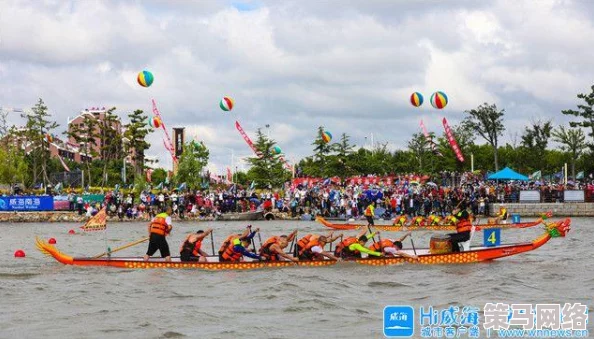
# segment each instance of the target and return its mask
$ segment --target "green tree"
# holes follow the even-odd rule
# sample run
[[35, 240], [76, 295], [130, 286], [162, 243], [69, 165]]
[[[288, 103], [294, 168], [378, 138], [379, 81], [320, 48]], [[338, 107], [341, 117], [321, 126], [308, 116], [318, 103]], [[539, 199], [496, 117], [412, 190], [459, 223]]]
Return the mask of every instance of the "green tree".
[[57, 123], [49, 120], [50, 114], [41, 97], [36, 105], [28, 112], [21, 115], [26, 121], [25, 129], [22, 135], [26, 138], [27, 148], [31, 157], [33, 166], [33, 180], [36, 184], [38, 180], [38, 168], [41, 167], [41, 178], [45, 187], [49, 182], [47, 167], [48, 160], [50, 156], [49, 147], [49, 140], [53, 130], [59, 126]]
[[503, 124], [503, 117], [505, 113], [505, 110], [498, 110], [495, 104], [491, 105], [485, 103], [474, 109], [464, 112], [469, 115], [463, 122], [467, 128], [477, 132], [482, 138], [486, 140], [493, 150], [494, 161], [495, 167], [495, 171], [498, 171], [498, 139], [506, 128]]
[[414, 158], [417, 165], [418, 165], [417, 170], [422, 173], [423, 171], [424, 160], [428, 158], [428, 146], [427, 141], [424, 135], [420, 133], [414, 133], [411, 140], [410, 139], [407, 145], [408, 149], [412, 154]]
[[85, 113], [81, 124], [71, 124], [69, 130], [64, 134], [74, 139], [79, 146], [79, 150], [81, 154], [81, 158], [86, 167], [86, 173], [88, 177], [87, 183], [90, 187], [93, 181], [93, 177], [91, 169], [91, 164], [94, 158], [98, 156], [97, 147], [97, 139], [99, 135], [100, 126], [96, 118], [90, 113]]
[[[439, 170], [445, 170], [461, 172], [468, 169], [465, 164], [459, 161], [451, 147], [444, 130], [444, 134], [438, 138], [438, 150], [444, 157], [437, 157], [437, 165]], [[470, 154], [472, 154], [471, 146], [474, 145], [475, 136], [471, 129], [466, 124], [462, 123], [456, 125], [450, 126], [455, 139], [462, 153], [466, 159], [470, 160]]]
[[345, 133], [343, 133], [340, 138], [339, 142], [332, 144], [331, 147], [335, 154], [331, 158], [328, 165], [329, 173], [328, 171], [327, 176], [338, 176], [342, 178], [348, 177], [353, 174], [353, 170], [349, 163], [351, 158], [351, 156], [354, 152], [353, 150], [354, 146], [350, 144], [350, 140], [349, 136]]
[[[0, 182], [8, 184], [12, 187], [14, 183], [25, 183], [29, 172], [28, 167], [23, 150], [11, 141], [6, 141], [0, 147], [0, 166]], [[17, 138], [13, 128], [12, 131], [6, 134], [10, 137]]]
[[585, 140], [585, 136], [582, 130], [578, 128], [571, 129], [567, 129], [563, 126], [559, 126], [558, 128], [552, 131], [553, 140], [561, 144], [560, 148], [571, 155], [571, 169], [572, 177], [575, 181], [575, 165], [576, 161], [581, 154], [587, 146]]
[[529, 160], [530, 170], [538, 169], [538, 167], [544, 157], [544, 154], [547, 147], [549, 138], [551, 137], [552, 125], [551, 121], [542, 122], [540, 121], [532, 122], [531, 126], [526, 126], [522, 138], [521, 145], [529, 152], [525, 152], [525, 157], [521, 158]]
[[123, 135], [129, 139], [129, 146], [133, 153], [132, 158], [135, 170], [135, 176], [144, 176], [144, 165], [145, 151], [151, 146], [145, 139], [148, 134], [153, 131], [152, 128], [147, 127], [148, 116], [141, 110], [136, 110], [129, 114], [130, 122], [125, 127], [126, 131]]
[[[572, 110], [570, 109], [561, 111], [565, 115], [570, 115], [582, 118], [582, 121], [576, 121], [570, 122], [570, 127], [581, 127], [589, 129], [588, 136], [594, 139], [594, 85], [592, 85], [590, 94], [578, 94], [577, 98], [584, 100], [584, 104], [577, 104], [577, 110]], [[587, 144], [594, 152], [594, 143], [591, 142]]]
[[162, 182], [166, 182], [165, 181], [167, 177], [168, 173], [165, 169], [161, 168], [157, 168], [152, 172], [151, 179], [153, 185], [157, 185]]
[[255, 181], [256, 187], [261, 188], [276, 187], [280, 187], [285, 181], [290, 179], [290, 173], [285, 170], [282, 163], [276, 155], [272, 152], [272, 148], [276, 145], [276, 142], [264, 135], [259, 128], [257, 131], [257, 140], [255, 144], [256, 149], [261, 152], [261, 156], [252, 157], [248, 158], [248, 162], [252, 165], [248, 173], [248, 178]]
[[109, 165], [116, 161], [119, 165], [122, 154], [122, 137], [119, 118], [113, 113], [116, 108], [112, 107], [105, 113], [104, 117], [99, 124], [99, 132], [97, 136], [100, 148], [100, 158], [102, 161], [103, 168], [102, 179], [102, 187], [106, 186], [109, 178]]
[[198, 143], [193, 141], [184, 144], [183, 151], [179, 159], [176, 177], [176, 182], [181, 184], [185, 182], [189, 188], [199, 188], [202, 182], [202, 170], [207, 165], [209, 157], [209, 151], [205, 145], [202, 142]]

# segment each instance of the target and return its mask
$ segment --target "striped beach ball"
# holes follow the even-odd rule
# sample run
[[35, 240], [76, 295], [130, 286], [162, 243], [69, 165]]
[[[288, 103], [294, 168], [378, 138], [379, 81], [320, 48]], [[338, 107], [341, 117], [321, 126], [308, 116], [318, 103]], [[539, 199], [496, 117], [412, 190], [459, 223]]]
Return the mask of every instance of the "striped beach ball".
[[415, 92], [411, 94], [410, 100], [411, 104], [416, 107], [418, 107], [422, 105], [424, 100], [422, 94], [419, 92]]
[[444, 92], [438, 91], [434, 93], [433, 93], [431, 97], [431, 104], [434, 108], [438, 109], [442, 109], [447, 106], [448, 100], [447, 96]]
[[224, 111], [228, 111], [232, 110], [235, 104], [234, 105], [234, 100], [230, 97], [226, 96], [222, 98], [220, 102], [220, 108]]
[[154, 116], [150, 119], [149, 120], [149, 125], [154, 128], [160, 128], [162, 125], [162, 123], [159, 117], [155, 116]]
[[332, 139], [332, 134], [328, 131], [324, 131], [322, 135], [322, 139], [325, 143], [329, 143]]
[[147, 87], [151, 86], [154, 80], [153, 74], [151, 72], [144, 70], [138, 74], [137, 80], [139, 84], [143, 87]]
[[278, 146], [274, 146], [272, 149], [272, 153], [277, 154], [281, 154], [282, 152], [281, 148]]

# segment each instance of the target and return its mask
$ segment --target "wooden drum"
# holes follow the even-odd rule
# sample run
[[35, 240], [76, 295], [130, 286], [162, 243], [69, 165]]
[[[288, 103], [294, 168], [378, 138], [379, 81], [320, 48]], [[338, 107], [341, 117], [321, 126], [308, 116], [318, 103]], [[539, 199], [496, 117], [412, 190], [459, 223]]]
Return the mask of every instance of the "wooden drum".
[[452, 244], [451, 239], [449, 235], [433, 235], [430, 240], [430, 253], [433, 254], [438, 254], [451, 253], [452, 251]]

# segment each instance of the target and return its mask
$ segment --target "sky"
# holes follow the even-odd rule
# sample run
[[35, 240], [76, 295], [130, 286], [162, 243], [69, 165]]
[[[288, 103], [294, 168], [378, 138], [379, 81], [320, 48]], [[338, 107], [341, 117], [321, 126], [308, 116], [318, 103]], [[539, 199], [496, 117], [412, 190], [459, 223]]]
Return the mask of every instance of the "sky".
[[[168, 128], [186, 127], [186, 138], [205, 142], [211, 153], [209, 168], [221, 174], [229, 167], [247, 168], [242, 159], [253, 154], [233, 125], [237, 119], [253, 140], [258, 127], [275, 140], [291, 163], [311, 154], [318, 127], [323, 125], [337, 140], [343, 132], [350, 136], [353, 145], [371, 147], [371, 141], [388, 144], [389, 149], [403, 149], [422, 119], [429, 130], [443, 135], [442, 117], [446, 117], [452, 126], [465, 118], [464, 112], [486, 102], [506, 111], [503, 141], [515, 141], [529, 122], [551, 120], [556, 127], [571, 120], [560, 112], [577, 106], [576, 93], [588, 93], [594, 82], [594, 1], [477, 1], [455, 0], [381, 1], [377, 0], [211, 1], [154, 0], [142, 1], [18, 1], [4, 0], [0, 2], [0, 107], [30, 108], [42, 97], [63, 132], [68, 117], [73, 117], [86, 107], [114, 107], [125, 122], [127, 113], [138, 108], [151, 114], [151, 99], [155, 100]], [[148, 156], [156, 156], [164, 168], [172, 165], [163, 143], [161, 130], [150, 134]], [[448, 106], [441, 110], [434, 109], [428, 101], [434, 91], [443, 91], [449, 98]], [[145, 89], [136, 83], [137, 72], [147, 69], [155, 78], [152, 86]], [[231, 112], [223, 112], [218, 106], [222, 96], [231, 96], [237, 104]], [[425, 103], [417, 109], [408, 102], [412, 91], [424, 94]], [[18, 113], [10, 113], [8, 121], [21, 125]]]

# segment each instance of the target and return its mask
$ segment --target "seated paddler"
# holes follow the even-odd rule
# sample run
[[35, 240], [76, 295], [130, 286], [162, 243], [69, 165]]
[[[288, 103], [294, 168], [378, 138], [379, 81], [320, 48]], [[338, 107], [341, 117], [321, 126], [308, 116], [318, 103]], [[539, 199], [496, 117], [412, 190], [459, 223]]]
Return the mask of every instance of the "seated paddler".
[[325, 236], [321, 235], [309, 240], [305, 246], [299, 250], [298, 256], [300, 260], [324, 260], [324, 257], [328, 258], [332, 260], [341, 260], [330, 252], [324, 250], [325, 245], [331, 242], [331, 239]]
[[467, 210], [466, 211], [466, 206], [462, 206], [459, 208], [454, 209], [452, 214], [456, 217], [456, 233], [449, 233], [452, 244], [452, 252], [459, 252], [461, 251], [459, 243], [467, 241], [470, 239], [470, 235], [472, 228], [471, 217]]
[[284, 249], [288, 246], [289, 242], [294, 240], [298, 231], [296, 230], [287, 236], [288, 235], [275, 236], [271, 237], [264, 242], [261, 247], [259, 251], [260, 256], [265, 260], [272, 261], [278, 261], [282, 258], [291, 261], [297, 262], [299, 258], [296, 258], [284, 252]]
[[384, 238], [372, 244], [368, 247], [370, 250], [375, 251], [382, 253], [386, 256], [391, 256], [395, 257], [400, 256], [414, 259], [418, 259], [418, 256], [409, 254], [403, 251], [402, 252], [403, 246], [402, 241], [411, 235], [410, 231], [403, 236], [396, 240], [392, 239], [388, 239]]
[[229, 245], [234, 239], [238, 239], [240, 238], [249, 236], [251, 231], [251, 225], [248, 225], [243, 233], [239, 233], [230, 235], [224, 240], [219, 250], [218, 251], [219, 257], [219, 261], [223, 261], [222, 259], [222, 255]]
[[252, 231], [246, 236], [238, 238], [233, 238], [231, 242], [227, 246], [221, 255], [221, 261], [226, 262], [236, 262], [243, 261], [243, 257], [246, 256], [253, 259], [262, 260], [261, 256], [249, 251], [247, 248], [249, 247], [255, 234], [260, 230], [258, 229], [254, 230], [256, 231]]
[[[321, 235], [317, 234], [306, 234], [305, 236], [299, 239], [296, 243], [295, 253], [300, 256], [300, 254], [299, 254], [311, 241], [318, 240]], [[334, 232], [330, 231], [326, 237], [327, 240], [326, 243], [331, 243], [343, 236], [343, 234], [342, 233], [336, 236], [334, 236]]]
[[348, 237], [343, 240], [337, 247], [335, 251], [335, 256], [340, 257], [345, 259], [362, 258], [361, 253], [365, 253], [371, 256], [376, 256], [378, 257], [383, 256], [381, 252], [373, 251], [365, 247], [365, 245], [369, 239], [372, 239], [377, 233], [378, 235], [380, 231], [371, 233], [366, 235], [367, 230], [363, 230], [357, 237]]
[[184, 240], [181, 245], [180, 250], [180, 260], [185, 262], [190, 261], [207, 262], [206, 256], [207, 258], [208, 254], [201, 249], [203, 239], [207, 236], [212, 233], [212, 229], [207, 229], [206, 231], [200, 230], [195, 233], [189, 234]]

